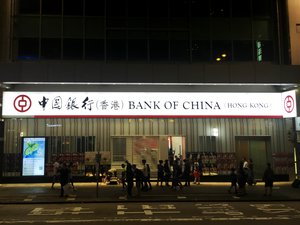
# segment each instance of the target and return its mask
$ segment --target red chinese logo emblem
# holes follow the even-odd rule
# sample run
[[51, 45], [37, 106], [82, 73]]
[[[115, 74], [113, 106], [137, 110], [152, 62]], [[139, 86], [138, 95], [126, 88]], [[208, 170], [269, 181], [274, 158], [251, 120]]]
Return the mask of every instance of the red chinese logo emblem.
[[285, 98], [284, 102], [284, 106], [285, 110], [287, 113], [291, 113], [294, 109], [295, 104], [294, 101], [293, 97], [289, 95]]
[[24, 95], [20, 95], [16, 97], [14, 101], [14, 108], [19, 112], [25, 112], [29, 110], [32, 104], [31, 100], [28, 96]]

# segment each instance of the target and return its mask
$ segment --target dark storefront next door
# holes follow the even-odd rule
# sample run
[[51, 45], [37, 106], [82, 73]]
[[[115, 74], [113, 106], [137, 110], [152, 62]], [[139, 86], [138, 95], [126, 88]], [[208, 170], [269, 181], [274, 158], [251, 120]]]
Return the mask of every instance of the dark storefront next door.
[[252, 159], [254, 164], [254, 173], [255, 179], [261, 180], [259, 179], [261, 179], [266, 166], [266, 163], [270, 160], [269, 156], [270, 152], [269, 150], [270, 142], [270, 137], [268, 136], [262, 136], [264, 137], [258, 136], [246, 136], [241, 137], [236, 137], [236, 153], [238, 162], [244, 158], [248, 159], [246, 160]]

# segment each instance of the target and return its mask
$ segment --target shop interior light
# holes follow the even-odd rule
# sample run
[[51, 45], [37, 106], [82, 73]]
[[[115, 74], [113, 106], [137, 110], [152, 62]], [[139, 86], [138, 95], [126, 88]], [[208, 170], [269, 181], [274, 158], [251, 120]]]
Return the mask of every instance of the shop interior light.
[[221, 61], [221, 58], [219, 56], [217, 59], [216, 57], [216, 61]]
[[212, 131], [212, 135], [217, 137], [219, 135], [218, 128], [213, 128]]
[[227, 55], [228, 54], [224, 53], [221, 55], [223, 58], [227, 57]]

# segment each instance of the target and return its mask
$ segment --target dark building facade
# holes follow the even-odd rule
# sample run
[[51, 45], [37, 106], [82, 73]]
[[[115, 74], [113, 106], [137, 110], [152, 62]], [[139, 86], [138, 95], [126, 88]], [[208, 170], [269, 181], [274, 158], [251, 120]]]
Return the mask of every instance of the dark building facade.
[[[300, 67], [298, 57], [300, 48], [297, 44], [299, 18], [296, 12], [300, 7], [296, 1], [288, 0], [144, 0], [1, 0], [1, 54], [0, 73], [2, 108], [10, 104], [4, 101], [5, 92], [16, 92], [23, 96], [31, 92], [40, 92], [40, 99], [47, 98], [46, 93], [58, 94], [63, 93], [106, 93], [140, 93], [170, 93], [170, 98], [188, 93], [210, 93], [219, 97], [220, 93], [233, 93], [237, 95], [260, 93], [263, 99], [265, 93], [280, 93], [293, 90], [298, 97]], [[1, 172], [0, 179], [22, 176], [22, 149], [24, 137], [46, 137], [45, 175], [51, 175], [52, 163], [56, 160], [73, 161], [79, 176], [85, 176], [94, 163], [87, 163], [88, 156], [93, 159], [93, 153], [101, 152], [103, 164], [118, 167], [126, 158], [139, 165], [144, 157], [155, 170], [158, 159], [168, 158], [170, 149], [175, 153], [195, 160], [201, 157], [206, 170], [206, 175], [224, 175], [244, 157], [255, 161], [258, 178], [266, 163], [270, 161], [278, 174], [294, 178], [298, 172], [295, 168], [295, 157], [297, 142], [297, 119], [280, 116], [258, 115], [222, 114], [218, 115], [210, 114], [189, 116], [158, 113], [139, 115], [134, 114], [116, 115], [83, 115], [35, 114], [27, 116], [3, 114], [1, 124], [3, 134], [0, 140]], [[24, 109], [23, 98], [18, 106]]]

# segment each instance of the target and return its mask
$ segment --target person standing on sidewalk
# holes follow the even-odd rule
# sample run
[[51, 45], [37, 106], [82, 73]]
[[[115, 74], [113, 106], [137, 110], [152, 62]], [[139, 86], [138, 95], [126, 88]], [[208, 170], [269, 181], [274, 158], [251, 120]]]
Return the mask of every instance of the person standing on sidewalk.
[[165, 160], [164, 165], [164, 174], [165, 184], [166, 186], [170, 186], [169, 183], [171, 176], [171, 170], [169, 164], [169, 160]]
[[159, 160], [159, 164], [157, 166], [157, 186], [159, 186], [159, 184], [162, 188], [162, 184], [164, 180], [164, 171], [163, 160]]
[[184, 186], [190, 186], [190, 179], [191, 171], [191, 167], [190, 163], [188, 159], [184, 159], [183, 162], [184, 162], [183, 169], [183, 177], [185, 182]]
[[233, 188], [235, 194], [237, 194], [237, 182], [238, 178], [237, 180], [237, 175], [235, 171], [235, 168], [231, 168], [230, 179], [231, 185], [228, 191], [228, 193], [232, 193], [231, 192]]
[[71, 162], [68, 164], [69, 174], [69, 181], [72, 186], [73, 191], [76, 191], [76, 189], [74, 185], [73, 172], [73, 162]]
[[267, 166], [264, 172], [263, 176], [263, 180], [265, 183], [265, 191], [264, 196], [272, 196], [272, 192], [274, 179], [274, 173], [271, 167], [271, 164], [269, 163], [267, 163]]
[[252, 159], [250, 159], [248, 165], [248, 182], [247, 180], [248, 185], [250, 185], [251, 186], [256, 184], [254, 177], [254, 164]]
[[130, 197], [132, 196], [133, 183], [134, 175], [132, 166], [126, 159], [126, 174], [127, 190], [127, 196]]
[[122, 163], [121, 166], [122, 170], [121, 173], [121, 178], [122, 188], [125, 189], [127, 185], [126, 184], [126, 168], [125, 164]]
[[139, 169], [137, 168], [135, 164], [133, 164], [132, 167], [136, 183], [137, 196], [140, 196], [142, 183], [143, 183], [143, 176], [144, 178], [143, 172]]
[[70, 172], [68, 167], [66, 163], [64, 162], [58, 171], [60, 175], [60, 180], [61, 188], [60, 197], [63, 197], [67, 195], [66, 190], [68, 188], [66, 188], [69, 183], [69, 178]]
[[142, 186], [142, 190], [145, 191], [149, 191], [147, 190], [152, 189], [152, 186], [150, 180], [150, 175], [151, 173], [149, 164], [147, 164], [145, 159], [143, 159], [142, 162], [143, 166], [142, 170], [144, 177], [144, 181]]
[[60, 163], [57, 161], [56, 160], [53, 164], [53, 171], [52, 184], [51, 189], [55, 189], [54, 188], [55, 183], [59, 180], [59, 175], [58, 171], [60, 167]]
[[241, 197], [242, 196], [246, 195], [246, 188], [247, 176], [245, 170], [243, 166], [244, 165], [243, 161], [241, 161], [239, 167], [238, 171], [237, 172], [238, 191], [238, 193]]
[[193, 171], [194, 183], [195, 184], [200, 185], [200, 173], [198, 167], [195, 167]]

